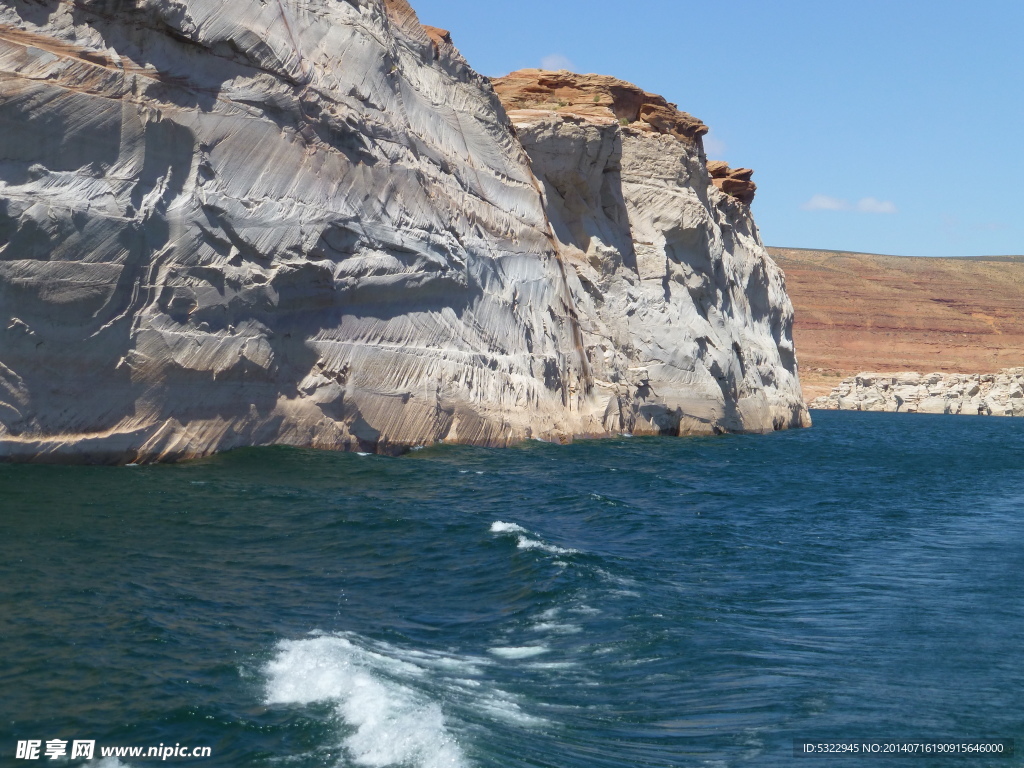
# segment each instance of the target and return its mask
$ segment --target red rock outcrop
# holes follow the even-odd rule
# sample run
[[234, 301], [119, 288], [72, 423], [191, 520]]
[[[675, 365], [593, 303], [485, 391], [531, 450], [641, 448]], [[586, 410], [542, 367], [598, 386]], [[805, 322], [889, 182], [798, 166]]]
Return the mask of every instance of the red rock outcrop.
[[436, 51], [442, 45], [453, 45], [450, 31], [428, 25], [422, 25], [424, 30], [434, 46]]
[[649, 93], [630, 83], [609, 76], [534, 69], [524, 69], [491, 81], [507, 110], [535, 109], [555, 110], [562, 115], [576, 115], [601, 122], [616, 121], [635, 130], [674, 135], [678, 138], [693, 141], [706, 134], [709, 129], [702, 121], [680, 110], [661, 96]]
[[753, 201], [756, 190], [756, 185], [751, 179], [754, 170], [746, 168], [731, 169], [725, 161], [708, 161], [708, 168], [713, 184], [722, 191], [749, 205]]
[[[660, 96], [647, 92], [632, 84], [609, 76], [534, 69], [523, 69], [492, 81], [495, 90], [513, 120], [522, 112], [537, 111], [554, 112], [563, 117], [574, 117], [602, 124], [617, 122], [627, 130], [670, 135], [685, 141], [698, 142], [703, 150], [702, 138], [708, 131], [708, 126]], [[748, 206], [754, 199], [756, 185], [751, 180], [753, 171], [747, 168], [731, 169], [723, 161], [710, 161], [707, 166], [714, 186]]]

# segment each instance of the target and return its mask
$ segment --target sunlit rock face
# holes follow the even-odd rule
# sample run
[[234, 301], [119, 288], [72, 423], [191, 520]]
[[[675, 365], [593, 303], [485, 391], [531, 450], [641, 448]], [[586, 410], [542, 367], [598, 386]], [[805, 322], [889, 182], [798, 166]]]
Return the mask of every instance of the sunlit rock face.
[[545, 191], [547, 212], [574, 274], [571, 283], [597, 388], [620, 406], [608, 409], [606, 426], [637, 432], [760, 431], [810, 425], [800, 388], [792, 336], [793, 311], [782, 275], [762, 245], [748, 205], [754, 194], [749, 169], [719, 172], [724, 163], [711, 165], [720, 176], [735, 176], [746, 185], [723, 189], [709, 171], [702, 145], [703, 124], [663, 100], [628, 83], [602, 76], [525, 70], [494, 81]]
[[863, 373], [843, 380], [829, 395], [818, 397], [811, 403], [812, 407], [821, 409], [961, 415], [988, 415], [1024, 417], [1024, 367], [1004, 369], [993, 374], [935, 373], [924, 375], [913, 372], [889, 373]]
[[[499, 445], [529, 437], [555, 440], [625, 430], [674, 432], [692, 420], [702, 429], [769, 429], [780, 424], [770, 389], [748, 394], [730, 367], [718, 390], [687, 385], [706, 376], [670, 361], [691, 357], [693, 340], [670, 333], [671, 318], [651, 326], [610, 323], [595, 307], [604, 301], [631, 311], [627, 286], [594, 296], [575, 252], [553, 237], [566, 223], [548, 215], [545, 194], [489, 83], [470, 69], [441, 30], [425, 30], [402, 0], [284, 0], [267, 4], [242, 0], [8, 0], [0, 9], [0, 459], [118, 462], [184, 458], [244, 445], [284, 444], [390, 452], [439, 440]], [[656, 392], [658, 378], [638, 370], [651, 355], [625, 353], [634, 332], [642, 350], [664, 345], [682, 398]], [[750, 267], [753, 283], [767, 281], [766, 318], [774, 311], [773, 274]], [[723, 305], [708, 314], [708, 324], [729, 326], [737, 309]], [[759, 300], [725, 278], [731, 296], [754, 307]], [[743, 365], [771, 367], [756, 354]], [[734, 236], [757, 242], [749, 227]], [[725, 361], [740, 352], [715, 350]], [[774, 375], [791, 376], [784, 362]]]

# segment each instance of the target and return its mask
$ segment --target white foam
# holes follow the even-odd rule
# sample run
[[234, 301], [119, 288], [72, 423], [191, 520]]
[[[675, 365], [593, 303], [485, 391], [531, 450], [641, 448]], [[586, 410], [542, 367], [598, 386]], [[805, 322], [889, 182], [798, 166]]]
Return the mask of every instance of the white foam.
[[548, 720], [525, 713], [512, 696], [501, 691], [496, 691], [480, 698], [477, 704], [477, 709], [482, 711], [495, 718], [518, 726], [535, 727], [549, 724]]
[[562, 555], [567, 554], [577, 554], [578, 550], [559, 547], [555, 545], [547, 544], [525, 536], [519, 536], [517, 546], [520, 549], [540, 549], [549, 553]]
[[372, 455], [371, 453], [365, 452], [357, 452], [356, 456], [357, 455], [361, 457], [366, 457]]
[[574, 634], [583, 631], [578, 625], [555, 622], [540, 622], [531, 627], [534, 631], [547, 632], [551, 632], [561, 634]]
[[578, 662], [568, 661], [562, 662], [533, 662], [526, 665], [528, 668], [538, 670], [562, 670], [575, 669], [579, 667]]
[[101, 758], [98, 762], [94, 764], [90, 762], [89, 765], [93, 766], [93, 768], [133, 768], [130, 764], [121, 761], [115, 757], [109, 757], [105, 758]]
[[640, 582], [632, 578], [616, 575], [602, 568], [595, 568], [595, 572], [606, 579], [621, 586], [630, 587], [637, 587], [641, 586]]
[[496, 647], [490, 648], [489, 652], [499, 657], [510, 659], [520, 659], [529, 658], [546, 653], [550, 650], [547, 646], [540, 645], [538, 646]]
[[514, 523], [508, 523], [501, 521], [494, 521], [490, 527], [490, 532], [495, 533], [525, 533], [526, 529]]
[[[466, 675], [479, 676], [484, 674], [482, 667], [494, 664], [490, 660], [482, 658], [466, 657], [458, 657], [419, 651], [405, 651], [399, 654], [396, 649], [391, 648], [392, 654], [403, 656], [412, 663], [408, 665], [416, 669], [415, 674], [423, 674], [424, 670], [416, 665], [441, 670], [447, 672], [455, 672]], [[459, 680], [463, 683], [479, 684], [477, 680]]]
[[398, 681], [395, 677], [415, 675], [416, 665], [364, 649], [346, 638], [320, 635], [308, 639], [278, 643], [276, 656], [267, 666], [267, 704], [309, 704], [315, 702], [334, 702], [338, 716], [356, 731], [344, 739], [343, 743], [355, 763], [376, 768], [399, 765], [420, 768], [467, 768], [468, 764], [459, 746], [447, 727], [441, 707], [413, 688]]
[[526, 529], [518, 524], [501, 521], [494, 521], [490, 527], [490, 533], [509, 534], [518, 534], [517, 545], [518, 549], [539, 549], [554, 554], [564, 555], [569, 554], [578, 554], [578, 550], [559, 547], [545, 543], [522, 534], [531, 533]]

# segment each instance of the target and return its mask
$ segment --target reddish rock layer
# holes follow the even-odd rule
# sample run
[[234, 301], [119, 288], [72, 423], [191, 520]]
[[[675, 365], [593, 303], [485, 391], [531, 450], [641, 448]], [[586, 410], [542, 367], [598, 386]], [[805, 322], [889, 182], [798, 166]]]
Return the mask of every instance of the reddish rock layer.
[[899, 257], [769, 247], [769, 252], [786, 274], [786, 284], [795, 308], [794, 334], [805, 398], [825, 395], [845, 377], [864, 371], [901, 371], [967, 373], [983, 373], [1024, 364], [1024, 257], [954, 259]]
[[731, 169], [725, 161], [709, 161], [707, 165], [714, 185], [724, 192], [749, 205], [753, 201], [756, 190], [756, 185], [751, 179], [754, 170], [746, 168]]
[[428, 25], [423, 25], [424, 30], [436, 49], [443, 44], [452, 45], [452, 39], [449, 31], [444, 29], [439, 28]]
[[[680, 110], [660, 96], [647, 92], [632, 84], [609, 76], [533, 69], [524, 69], [491, 81], [494, 88], [506, 109], [514, 119], [533, 111], [550, 111], [566, 117], [573, 117], [603, 124], [617, 122], [628, 130], [671, 135], [685, 141], [698, 142], [703, 150], [701, 137], [707, 133], [708, 127], [698, 119]], [[747, 168], [732, 169], [723, 161], [710, 161], [708, 166], [712, 184], [727, 194], [748, 205], [753, 201], [757, 186], [750, 179], [754, 171]]]
[[555, 110], [564, 115], [569, 114], [605, 122], [615, 120], [636, 130], [673, 135], [681, 139], [695, 140], [707, 133], [708, 128], [703, 122], [684, 112], [660, 96], [649, 93], [630, 83], [608, 76], [533, 69], [524, 69], [491, 81], [506, 110], [535, 109]]

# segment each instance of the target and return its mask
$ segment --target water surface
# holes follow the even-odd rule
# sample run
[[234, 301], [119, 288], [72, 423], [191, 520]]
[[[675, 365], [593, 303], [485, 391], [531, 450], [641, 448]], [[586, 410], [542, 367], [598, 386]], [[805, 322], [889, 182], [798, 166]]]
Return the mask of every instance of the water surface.
[[[792, 766], [792, 739], [1024, 738], [1024, 420], [817, 411], [814, 429], [768, 435], [686, 439], [626, 438], [558, 446], [532, 442], [510, 450], [434, 447], [398, 459], [286, 449], [251, 449], [180, 465], [120, 468], [0, 466], [0, 764], [12, 763], [17, 739], [95, 739], [99, 745], [208, 744], [212, 759], [169, 764], [311, 768], [333, 766], [601, 768], [615, 766]], [[911, 765], [1022, 765], [1016, 759], [916, 760]], [[906, 761], [854, 759], [839, 765], [906, 765]], [[835, 760], [800, 760], [796, 764], [833, 765]], [[157, 762], [123, 760], [136, 768]]]

